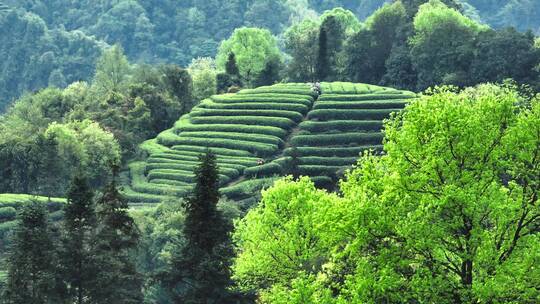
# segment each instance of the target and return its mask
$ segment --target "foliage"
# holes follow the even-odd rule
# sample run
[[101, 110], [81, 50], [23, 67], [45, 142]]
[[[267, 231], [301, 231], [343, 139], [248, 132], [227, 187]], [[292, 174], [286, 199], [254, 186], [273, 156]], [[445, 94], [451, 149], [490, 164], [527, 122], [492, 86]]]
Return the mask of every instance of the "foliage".
[[223, 41], [220, 46], [216, 59], [217, 64], [220, 69], [224, 69], [230, 53], [234, 53], [242, 81], [246, 84], [250, 84], [258, 77], [265, 67], [268, 62], [275, 61], [281, 61], [281, 55], [277, 46], [276, 38], [267, 30], [255, 28], [240, 28], [235, 30], [229, 39]]
[[55, 276], [56, 255], [54, 250], [52, 237], [47, 218], [47, 212], [44, 206], [36, 201], [24, 207], [19, 216], [8, 258], [8, 269], [6, 287], [2, 296], [2, 303], [10, 304], [23, 303], [54, 303], [59, 299], [58, 296], [61, 289]]
[[386, 126], [385, 156], [377, 157], [366, 153], [341, 184], [342, 195], [338, 197], [315, 189], [306, 178], [296, 182], [283, 180], [264, 193], [262, 203], [237, 224], [234, 236], [239, 249], [239, 255], [234, 264], [235, 277], [243, 288], [258, 291], [264, 303], [376, 303], [431, 302], [444, 303], [493, 301], [535, 303], [540, 295], [536, 289], [540, 276], [535, 266], [538, 256], [538, 165], [540, 124], [539, 99], [526, 102], [513, 88], [485, 85], [458, 93], [445, 89], [438, 89], [407, 106], [406, 110], [390, 119]]
[[211, 58], [197, 58], [192, 61], [188, 68], [188, 70], [191, 76], [193, 84], [193, 96], [194, 100], [199, 101], [203, 100], [215, 94], [217, 85], [216, 80], [216, 74], [217, 74], [214, 60]]
[[229, 243], [228, 233], [232, 229], [231, 225], [217, 209], [217, 204], [219, 199], [217, 166], [215, 156], [209, 151], [204, 155], [200, 155], [200, 164], [195, 171], [196, 177], [196, 185], [193, 193], [184, 203], [186, 213], [184, 222], [183, 234], [186, 240], [184, 245], [172, 253], [169, 270], [165, 273], [163, 282], [169, 289], [175, 302], [180, 303], [199, 303], [203, 298], [208, 302], [227, 302], [231, 300], [228, 288], [231, 284], [229, 267], [232, 256], [232, 249]]

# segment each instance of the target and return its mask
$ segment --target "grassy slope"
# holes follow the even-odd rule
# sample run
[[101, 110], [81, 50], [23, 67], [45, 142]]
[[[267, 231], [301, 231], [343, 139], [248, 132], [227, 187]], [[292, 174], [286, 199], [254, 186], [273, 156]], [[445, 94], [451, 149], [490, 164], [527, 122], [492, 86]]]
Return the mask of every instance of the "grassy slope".
[[181, 196], [189, 192], [193, 184], [193, 169], [197, 164], [197, 155], [209, 148], [218, 156], [222, 194], [234, 200], [250, 203], [254, 200], [254, 193], [272, 183], [277, 177], [288, 173], [287, 162], [290, 158], [291, 146], [297, 146], [301, 174], [312, 176], [319, 185], [330, 187], [345, 170], [353, 165], [361, 152], [367, 149], [380, 150], [382, 142], [382, 122], [391, 112], [398, 111], [404, 107], [408, 99], [416, 97], [413, 93], [372, 85], [335, 82], [322, 84], [323, 94], [315, 101], [309, 84], [281, 84], [242, 91], [236, 94], [217, 95], [203, 101], [191, 113], [180, 118], [173, 128], [163, 132], [155, 139], [145, 142], [140, 146], [147, 155], [141, 161], [130, 163], [130, 172], [124, 174], [125, 193], [132, 203], [143, 205], [155, 203], [172, 196]]

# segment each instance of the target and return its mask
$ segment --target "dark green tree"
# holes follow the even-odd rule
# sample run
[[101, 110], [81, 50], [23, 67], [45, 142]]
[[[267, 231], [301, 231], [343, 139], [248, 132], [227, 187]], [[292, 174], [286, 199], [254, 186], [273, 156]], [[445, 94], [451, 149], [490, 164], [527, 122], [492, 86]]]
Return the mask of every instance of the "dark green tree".
[[237, 67], [236, 57], [234, 53], [235, 52], [230, 52], [225, 66], [225, 72], [230, 75], [233, 76], [238, 76], [238, 78], [240, 74], [238, 66]]
[[118, 190], [116, 182], [117, 168], [113, 172], [113, 180], [105, 187], [102, 197], [97, 201], [96, 210], [98, 223], [94, 247], [96, 261], [99, 271], [91, 284], [90, 296], [93, 303], [98, 304], [117, 303], [121, 304], [142, 303], [142, 278], [135, 267], [134, 250], [138, 247], [139, 231], [133, 219], [128, 212], [128, 202]]
[[291, 175], [295, 181], [296, 180], [300, 177], [300, 170], [299, 166], [301, 165], [299, 157], [300, 157], [299, 152], [296, 146], [293, 146], [290, 150], [289, 154], [290, 158], [290, 159], [287, 164], [286, 169], [286, 174]]
[[215, 155], [209, 151], [204, 155], [200, 155], [200, 165], [195, 169], [196, 181], [194, 191], [184, 204], [186, 215], [183, 233], [186, 240], [185, 245], [174, 252], [171, 263], [171, 268], [165, 279], [165, 283], [171, 291], [175, 303], [189, 304], [204, 303], [231, 303], [232, 296], [228, 289], [231, 285], [230, 268], [233, 252], [228, 233], [232, 230], [232, 225], [216, 207], [219, 199], [218, 172]]
[[319, 81], [327, 80], [326, 79], [329, 73], [330, 68], [329, 66], [330, 64], [328, 54], [327, 33], [325, 29], [321, 27], [319, 33], [318, 54], [317, 58], [316, 73]]
[[65, 207], [65, 212], [63, 229], [62, 244], [60, 251], [60, 270], [63, 279], [68, 287], [68, 291], [70, 302], [79, 304], [88, 303], [93, 303], [90, 294], [90, 284], [94, 280], [98, 270], [94, 256], [92, 245], [94, 238], [96, 226], [96, 220], [95, 207], [93, 201], [94, 193], [89, 187], [87, 179], [84, 176], [80, 175], [74, 178], [67, 194], [67, 204]]
[[219, 94], [225, 93], [227, 92], [229, 87], [230, 87], [235, 84], [234, 83], [232, 76], [226, 73], [218, 73], [216, 76], [216, 92]]
[[264, 68], [261, 72], [257, 77], [255, 81], [255, 86], [263, 86], [270, 85], [274, 84], [279, 80], [280, 68], [281, 67], [279, 59], [275, 58], [277, 59], [268, 60], [266, 63]]
[[45, 205], [37, 202], [32, 202], [24, 207], [18, 216], [18, 223], [14, 232], [12, 243], [7, 260], [8, 264], [8, 274], [6, 288], [2, 297], [2, 303], [11, 304], [37, 304], [60, 303], [58, 296], [59, 285], [55, 275], [56, 269], [56, 258], [53, 240], [49, 227]]
[[162, 68], [163, 72], [163, 80], [169, 92], [181, 103], [181, 107], [180, 114], [184, 114], [190, 111], [193, 106], [193, 86], [192, 79], [190, 75], [187, 70], [181, 68], [175, 65], [167, 65]]

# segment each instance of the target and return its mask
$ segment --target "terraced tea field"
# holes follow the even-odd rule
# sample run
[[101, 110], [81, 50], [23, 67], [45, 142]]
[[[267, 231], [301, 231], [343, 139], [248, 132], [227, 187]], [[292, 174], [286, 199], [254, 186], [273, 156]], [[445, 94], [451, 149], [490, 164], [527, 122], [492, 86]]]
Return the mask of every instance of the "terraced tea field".
[[282, 84], [254, 89], [243, 90], [238, 93], [213, 96], [203, 101], [188, 114], [180, 118], [174, 127], [161, 133], [157, 138], [144, 143], [140, 146], [146, 154], [142, 161], [132, 162], [129, 166], [129, 174], [124, 175], [125, 193], [134, 205], [156, 203], [170, 196], [182, 196], [189, 192], [194, 182], [193, 170], [198, 163], [198, 155], [210, 148], [217, 156], [222, 194], [234, 200], [251, 200], [254, 192], [288, 172], [292, 154], [296, 153], [300, 163], [298, 167], [301, 174], [311, 176], [320, 186], [328, 186], [334, 183], [343, 171], [355, 163], [360, 153], [366, 149], [380, 150], [382, 146], [382, 121], [392, 113], [403, 108], [408, 99], [416, 97], [413, 93], [371, 85], [333, 82], [322, 84], [322, 96], [317, 96], [308, 84]]

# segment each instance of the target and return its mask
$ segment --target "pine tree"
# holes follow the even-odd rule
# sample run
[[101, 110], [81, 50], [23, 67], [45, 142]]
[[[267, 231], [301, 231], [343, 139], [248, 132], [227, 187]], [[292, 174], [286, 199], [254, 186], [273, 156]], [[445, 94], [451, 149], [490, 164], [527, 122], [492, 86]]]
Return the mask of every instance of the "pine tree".
[[297, 180], [300, 176], [300, 167], [299, 169], [300, 163], [298, 150], [296, 146], [293, 146], [291, 149], [290, 156], [291, 158], [287, 166], [288, 174], [292, 175], [293, 179]]
[[139, 232], [133, 219], [128, 212], [128, 202], [119, 191], [116, 184], [116, 167], [113, 171], [113, 181], [104, 189], [102, 197], [97, 202], [96, 210], [98, 223], [94, 247], [96, 262], [99, 270], [91, 285], [90, 295], [93, 304], [106, 304], [110, 303], [121, 304], [142, 303], [142, 278], [136, 269], [133, 252], [137, 248], [139, 239]]
[[31, 304], [60, 303], [57, 292], [58, 286], [55, 274], [56, 270], [55, 253], [53, 241], [49, 227], [47, 217], [47, 212], [43, 204], [36, 202], [32, 202], [24, 207], [18, 216], [18, 223], [15, 229], [13, 238], [7, 261], [8, 263], [8, 272], [6, 288], [2, 297], [2, 303], [11, 304]]
[[260, 73], [255, 81], [255, 85], [258, 86], [262, 86], [271, 85], [277, 82], [279, 78], [279, 76], [280, 64], [279, 59], [271, 59], [266, 62], [265, 67]]
[[236, 58], [234, 52], [230, 52], [226, 63], [225, 68], [226, 73], [232, 76], [237, 76], [238, 78], [240, 74], [239, 69], [236, 62]]
[[230, 268], [233, 252], [228, 233], [232, 230], [232, 225], [216, 207], [219, 199], [218, 174], [215, 155], [208, 151], [205, 155], [200, 156], [200, 164], [195, 171], [197, 181], [192, 195], [186, 201], [184, 205], [186, 212], [185, 224], [183, 232], [187, 243], [173, 254], [171, 268], [165, 280], [166, 285], [170, 288], [175, 303], [189, 304], [202, 303], [232, 303], [232, 296], [228, 289], [231, 284], [230, 273]]
[[327, 37], [327, 33], [325, 28], [321, 27], [319, 35], [318, 56], [316, 68], [316, 73], [319, 81], [327, 80], [326, 79], [329, 73], [329, 65], [328, 50]]
[[243, 82], [242, 82], [240, 73], [236, 60], [236, 55], [232, 52], [230, 53], [229, 53], [227, 61], [225, 67], [225, 73], [230, 76], [231, 87], [232, 86], [236, 86], [241, 87], [243, 86]]
[[68, 293], [72, 303], [82, 304], [83, 303], [91, 303], [89, 296], [90, 283], [95, 279], [97, 267], [92, 248], [96, 226], [96, 219], [95, 208], [93, 202], [94, 193], [89, 187], [87, 179], [81, 176], [74, 177], [74, 179], [67, 195], [67, 204], [65, 208], [64, 228], [60, 253], [61, 274], [68, 287]]

